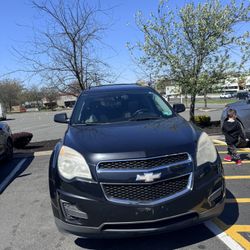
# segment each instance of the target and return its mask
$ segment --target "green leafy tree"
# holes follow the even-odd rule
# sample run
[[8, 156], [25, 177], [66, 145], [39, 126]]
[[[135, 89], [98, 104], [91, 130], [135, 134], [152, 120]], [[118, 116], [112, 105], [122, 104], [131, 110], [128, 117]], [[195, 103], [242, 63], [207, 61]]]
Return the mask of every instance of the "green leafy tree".
[[[204, 88], [209, 89], [209, 87], [220, 80], [225, 78], [229, 71], [239, 72], [243, 69], [249, 57], [249, 31], [241, 34], [240, 29], [235, 30], [241, 22], [249, 22], [250, 4], [242, 2], [238, 6], [234, 0], [225, 5], [221, 4], [219, 0], [209, 0], [204, 3], [195, 4], [193, 2], [186, 5], [179, 10], [174, 11], [168, 8], [166, 1], [160, 1], [157, 13], [151, 13], [150, 19], [145, 19], [140, 11], [136, 17], [136, 23], [141, 32], [144, 34], [144, 41], [138, 41], [134, 46], [130, 45], [129, 47], [132, 52], [139, 50], [140, 52], [139, 63], [150, 69], [155, 69], [155, 74], [164, 76], [178, 84], [183, 93], [191, 95], [190, 106], [190, 120], [194, 121], [195, 102], [197, 94], [201, 92]], [[238, 56], [231, 56], [235, 51]], [[206, 75], [206, 81], [204, 81], [204, 75]]]

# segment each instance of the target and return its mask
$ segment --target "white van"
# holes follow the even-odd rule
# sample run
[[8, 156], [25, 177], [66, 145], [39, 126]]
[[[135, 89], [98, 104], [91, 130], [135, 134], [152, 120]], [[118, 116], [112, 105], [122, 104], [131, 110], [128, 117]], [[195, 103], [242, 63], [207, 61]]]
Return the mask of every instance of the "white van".
[[3, 104], [0, 103], [0, 120], [6, 120], [6, 110]]

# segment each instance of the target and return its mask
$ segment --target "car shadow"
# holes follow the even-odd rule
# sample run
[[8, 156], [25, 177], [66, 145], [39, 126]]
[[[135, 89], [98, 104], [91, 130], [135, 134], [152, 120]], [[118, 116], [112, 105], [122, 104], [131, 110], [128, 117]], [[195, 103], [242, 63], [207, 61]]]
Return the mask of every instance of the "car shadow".
[[226, 192], [226, 199], [236, 200], [235, 201], [234, 203], [227, 203], [226, 202], [225, 207], [222, 213], [218, 218], [220, 220], [224, 223], [225, 229], [228, 229], [237, 222], [237, 220], [239, 217], [239, 207], [235, 197], [232, 192], [227, 189]]
[[14, 157], [11, 161], [5, 162], [1, 162], [0, 173], [0, 194], [2, 194], [6, 189], [16, 178], [20, 177], [24, 177], [31, 174], [31, 173], [21, 175], [30, 165], [34, 158], [34, 154], [32, 153], [28, 153], [30, 154], [24, 154], [14, 155]]
[[54, 139], [56, 140], [51, 140], [39, 142], [31, 142], [26, 146], [24, 148], [20, 149], [15, 148], [14, 151], [17, 154], [22, 153], [20, 154], [31, 153], [42, 151], [46, 151], [53, 150], [55, 146], [60, 140], [61, 139]]
[[86, 239], [80, 238], [76, 239], [75, 244], [80, 247], [87, 249], [106, 250], [118, 249], [120, 250], [127, 249], [131, 250], [134, 249], [138, 250], [153, 249], [155, 250], [160, 249], [164, 250], [171, 249], [177, 249], [186, 246], [192, 245], [197, 243], [201, 243], [199, 248], [203, 249], [202, 242], [213, 236], [203, 224], [195, 226], [174, 232], [158, 234], [158, 235], [147, 236], [135, 238], [117, 239]]
[[[106, 250], [119, 249], [131, 249], [139, 250], [152, 249], [156, 250], [159, 249], [165, 250], [170, 249], [177, 249], [195, 244], [197, 244], [198, 249], [205, 249], [206, 247], [202, 242], [216, 237], [204, 224], [201, 224], [173, 232], [164, 233], [156, 235], [147, 236], [135, 238], [115, 239], [93, 239], [77, 238], [74, 243], [79, 247], [86, 249]], [[237, 202], [232, 204], [226, 204], [223, 212], [217, 219], [219, 219], [225, 227], [220, 230], [227, 230], [227, 229], [236, 222], [239, 216], [239, 210]], [[235, 199], [234, 195], [227, 189], [227, 196], [231, 199]]]
[[29, 146], [25, 146], [25, 150], [29, 150], [34, 149], [32, 150], [36, 149], [39, 149], [43, 147], [42, 145], [27, 145]]

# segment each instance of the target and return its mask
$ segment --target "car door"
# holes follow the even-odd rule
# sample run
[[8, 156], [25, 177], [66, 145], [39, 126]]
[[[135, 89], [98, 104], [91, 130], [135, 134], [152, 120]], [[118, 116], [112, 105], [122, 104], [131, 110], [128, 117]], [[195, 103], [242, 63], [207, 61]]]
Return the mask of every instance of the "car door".
[[245, 131], [248, 135], [249, 137], [250, 133], [250, 100], [247, 100], [245, 104], [240, 106], [240, 109], [238, 113], [238, 116], [242, 123], [245, 129]]

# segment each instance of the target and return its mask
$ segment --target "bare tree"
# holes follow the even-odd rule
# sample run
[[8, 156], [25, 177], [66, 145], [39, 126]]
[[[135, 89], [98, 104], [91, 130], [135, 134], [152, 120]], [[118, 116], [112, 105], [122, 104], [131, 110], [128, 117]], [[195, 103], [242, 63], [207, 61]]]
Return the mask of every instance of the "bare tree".
[[32, 49], [28, 51], [16, 51], [23, 61], [27, 63], [27, 71], [32, 73], [39, 74], [43, 77], [43, 81], [58, 87], [61, 92], [67, 92], [70, 84], [75, 81], [79, 86], [78, 90], [82, 90], [87, 88], [93, 84], [93, 79], [97, 74], [103, 81], [107, 75], [108, 69], [108, 65], [97, 57], [96, 48], [99, 43], [103, 46], [102, 42], [102, 36], [106, 29], [106, 25], [100, 22], [100, 15], [105, 15], [105, 11], [97, 7], [92, 7], [88, 5], [82, 0], [73, 0], [69, 1], [63, 0], [45, 0], [41, 1], [33, 1], [34, 7], [39, 11], [46, 22], [44, 30], [36, 30], [36, 36], [30, 45]]

